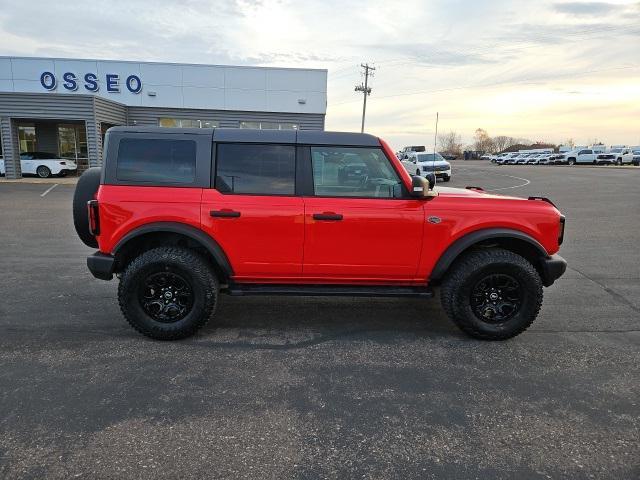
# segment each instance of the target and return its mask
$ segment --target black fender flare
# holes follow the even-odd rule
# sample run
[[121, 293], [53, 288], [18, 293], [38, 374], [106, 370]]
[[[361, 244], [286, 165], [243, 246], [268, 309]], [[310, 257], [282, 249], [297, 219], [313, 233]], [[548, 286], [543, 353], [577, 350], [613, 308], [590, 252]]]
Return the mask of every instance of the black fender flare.
[[228, 258], [221, 246], [210, 236], [206, 233], [199, 229], [190, 225], [177, 222], [154, 222], [136, 228], [127, 233], [116, 245], [113, 250], [113, 255], [117, 256], [118, 252], [130, 241], [142, 235], [153, 233], [176, 233], [186, 236], [200, 244], [209, 252], [227, 277], [231, 277], [234, 273]]
[[545, 259], [550, 257], [545, 249], [536, 239], [525, 233], [517, 230], [502, 228], [489, 228], [475, 231], [465, 235], [457, 240], [445, 250], [438, 260], [432, 271], [430, 277], [430, 281], [441, 281], [448, 269], [459, 255], [470, 247], [484, 241], [494, 239], [514, 239], [524, 241], [533, 247], [538, 252], [540, 257]]

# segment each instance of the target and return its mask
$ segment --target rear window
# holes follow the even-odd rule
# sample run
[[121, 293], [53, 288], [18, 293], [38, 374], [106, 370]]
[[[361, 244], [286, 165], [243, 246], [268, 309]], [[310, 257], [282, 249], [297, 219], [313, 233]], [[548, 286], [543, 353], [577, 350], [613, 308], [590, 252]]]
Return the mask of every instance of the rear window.
[[217, 168], [215, 186], [218, 191], [225, 193], [265, 195], [295, 195], [295, 147], [290, 145], [264, 144], [219, 144], [217, 148], [216, 163]]
[[135, 139], [122, 139], [119, 143], [117, 159], [117, 171], [116, 176], [119, 181], [128, 181], [158, 183], [189, 184], [194, 182], [196, 166], [196, 141], [187, 140]]

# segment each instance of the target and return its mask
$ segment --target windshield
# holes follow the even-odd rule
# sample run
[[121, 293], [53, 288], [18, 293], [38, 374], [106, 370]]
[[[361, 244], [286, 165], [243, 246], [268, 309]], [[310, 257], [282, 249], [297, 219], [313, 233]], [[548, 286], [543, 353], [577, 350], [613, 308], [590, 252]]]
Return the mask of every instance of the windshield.
[[[434, 154], [420, 154], [418, 155], [417, 156], [417, 161], [420, 162], [433, 162], [434, 160]], [[445, 161], [443, 157], [438, 153], [436, 153], [435, 156], [435, 161], [437, 162], [441, 161]]]
[[620, 148], [613, 148], [615, 149], [611, 149], [610, 152], [615, 153], [619, 153], [623, 150]]

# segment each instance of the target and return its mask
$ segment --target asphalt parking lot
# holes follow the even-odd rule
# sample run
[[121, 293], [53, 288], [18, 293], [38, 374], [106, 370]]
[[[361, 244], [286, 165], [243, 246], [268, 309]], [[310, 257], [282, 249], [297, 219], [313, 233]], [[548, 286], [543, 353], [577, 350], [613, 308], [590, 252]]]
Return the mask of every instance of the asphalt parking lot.
[[85, 256], [92, 252], [75, 237], [71, 220], [72, 185], [60, 185], [42, 196], [51, 185], [0, 183], [0, 425], [0, 478], [607, 478], [640, 478], [640, 169], [501, 166], [454, 161], [452, 186], [477, 185], [505, 194], [550, 196], [567, 217], [566, 239], [560, 253], [569, 261], [568, 273], [547, 290], [540, 317], [527, 332], [508, 342], [490, 343], [468, 339], [451, 324], [435, 300], [341, 298], [223, 297], [216, 318], [197, 338], [171, 343], [154, 342], [132, 331], [119, 314], [115, 282], [95, 281], [85, 267]]

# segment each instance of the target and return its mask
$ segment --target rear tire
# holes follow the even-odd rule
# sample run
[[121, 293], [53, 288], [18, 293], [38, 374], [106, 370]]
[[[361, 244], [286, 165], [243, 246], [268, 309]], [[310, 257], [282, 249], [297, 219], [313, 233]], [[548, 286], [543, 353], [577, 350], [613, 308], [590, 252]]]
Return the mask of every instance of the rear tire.
[[574, 159], [569, 159], [567, 163], [572, 166], [576, 164], [576, 160]]
[[47, 167], [43, 165], [37, 167], [36, 172], [37, 176], [41, 178], [49, 178], [51, 175], [51, 170]]
[[543, 299], [542, 282], [539, 274], [532, 264], [524, 258], [510, 251], [496, 248], [471, 251], [456, 261], [449, 271], [441, 289], [441, 301], [443, 308], [451, 320], [463, 331], [472, 337], [484, 340], [503, 340], [511, 338], [526, 330], [537, 317]]
[[127, 267], [119, 282], [118, 295], [120, 308], [128, 323], [137, 331], [151, 338], [159, 340], [176, 340], [191, 336], [206, 324], [216, 310], [219, 286], [217, 278], [208, 262], [200, 255], [192, 250], [176, 247], [160, 247], [145, 252], [133, 260]]

